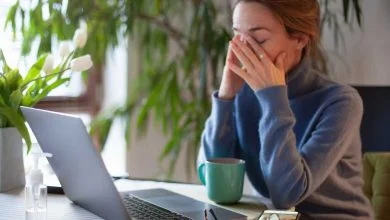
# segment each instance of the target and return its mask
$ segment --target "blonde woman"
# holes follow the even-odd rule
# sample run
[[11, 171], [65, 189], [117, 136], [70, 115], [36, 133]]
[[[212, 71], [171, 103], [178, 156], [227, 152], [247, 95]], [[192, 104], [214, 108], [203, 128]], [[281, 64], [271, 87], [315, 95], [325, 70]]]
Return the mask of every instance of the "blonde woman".
[[202, 138], [201, 154], [205, 155], [207, 159], [219, 157], [236, 157], [246, 161], [246, 172], [253, 186], [261, 195], [270, 198], [276, 208], [285, 209], [292, 207], [318, 220], [325, 219], [373, 219], [373, 213], [368, 200], [362, 192], [362, 183], [361, 145], [359, 130], [363, 111], [361, 99], [356, 91], [348, 86], [339, 84], [330, 80], [323, 74], [313, 68], [318, 58], [319, 30], [319, 6], [317, 0], [237, 0], [234, 6], [233, 17], [234, 37], [229, 44], [228, 54], [219, 91], [213, 94], [213, 104], [211, 116], [207, 120]]

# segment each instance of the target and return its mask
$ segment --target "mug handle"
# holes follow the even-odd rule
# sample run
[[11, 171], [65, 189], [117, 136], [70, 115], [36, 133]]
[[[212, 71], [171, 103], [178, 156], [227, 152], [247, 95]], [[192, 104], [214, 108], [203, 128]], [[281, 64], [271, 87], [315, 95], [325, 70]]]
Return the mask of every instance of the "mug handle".
[[205, 163], [201, 163], [198, 168], [198, 172], [199, 178], [203, 185], [206, 185], [205, 174], [205, 168], [204, 170], [205, 166]]

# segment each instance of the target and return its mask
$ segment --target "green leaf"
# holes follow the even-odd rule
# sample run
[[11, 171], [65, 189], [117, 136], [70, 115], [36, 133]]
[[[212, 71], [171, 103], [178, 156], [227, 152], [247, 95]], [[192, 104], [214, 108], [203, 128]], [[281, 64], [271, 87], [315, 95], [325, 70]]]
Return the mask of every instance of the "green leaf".
[[11, 25], [13, 33], [13, 38], [15, 41], [16, 33], [16, 14], [17, 10], [19, 7], [19, 1], [17, 1], [9, 10], [7, 15], [4, 27], [4, 31], [5, 30], [9, 22], [11, 22]]
[[113, 123], [113, 118], [109, 118], [105, 120], [100, 124], [99, 131], [99, 142], [102, 146], [102, 150], [103, 149], [105, 145], [108, 138], [111, 127]]
[[8, 86], [11, 91], [17, 90], [20, 86], [21, 85], [23, 80], [22, 77], [17, 69], [13, 69], [15, 70], [10, 71], [5, 74], [5, 77], [7, 81]]
[[28, 89], [25, 93], [22, 100], [22, 106], [26, 106], [30, 107], [32, 106], [31, 104], [34, 96], [35, 97], [37, 94], [35, 92], [37, 86], [38, 86], [36, 82], [35, 82], [31, 83], [31, 84]]
[[23, 96], [20, 90], [18, 90], [20, 89], [16, 90], [12, 92], [10, 97], [11, 103], [11, 107], [16, 110], [18, 109], [21, 103]]
[[[3, 102], [4, 100], [4, 103], [9, 103], [10, 101], [9, 102], [10, 91], [7, 79], [6, 80], [5, 75], [0, 73], [0, 97], [1, 95]], [[3, 104], [5, 105], [7, 104]]]
[[48, 95], [51, 91], [63, 84], [69, 81], [70, 80], [69, 76], [68, 78], [65, 78], [57, 80], [53, 83], [45, 88], [43, 88], [43, 91], [37, 96], [33, 98], [33, 99], [28, 106], [33, 106]]
[[92, 136], [97, 136], [101, 149], [99, 150], [103, 150], [105, 146], [109, 133], [111, 129], [112, 124], [115, 117], [108, 117], [100, 116], [93, 121], [91, 125], [90, 134]]
[[38, 55], [40, 55], [51, 51], [51, 41], [52, 36], [50, 32], [45, 32], [47, 33], [41, 34], [40, 38], [40, 42], [38, 50]]
[[7, 118], [1, 114], [0, 115], [0, 128], [4, 128], [8, 127], [9, 122]]
[[1, 63], [3, 73], [8, 73], [6, 72], [11, 71], [11, 69], [8, 65], [6, 61], [6, 59], [3, 53], [3, 51], [0, 47], [0, 65]]
[[184, 127], [176, 129], [175, 128], [174, 132], [171, 137], [167, 144], [165, 146], [159, 157], [160, 162], [162, 161], [178, 147], [179, 147], [182, 142], [183, 142], [182, 137], [183, 139], [185, 132], [186, 134]]
[[357, 20], [359, 26], [362, 27], [362, 16], [361, 18], [362, 14], [362, 11], [360, 5], [359, 0], [352, 0], [353, 2], [354, 7]]
[[60, 70], [60, 66], [57, 66], [52, 72], [51, 74], [45, 76], [45, 78], [43, 78], [44, 83], [47, 84], [52, 80], [55, 78], [60, 79], [64, 72], [61, 72]]
[[131, 140], [132, 122], [132, 116], [131, 114], [133, 113], [135, 106], [135, 104], [130, 102], [125, 106], [127, 107], [116, 114], [124, 116], [125, 120], [125, 128], [124, 135], [126, 143], [126, 147], [129, 147], [130, 145]]
[[347, 23], [349, 18], [349, 6], [350, 0], [343, 0], [343, 13], [345, 22]]
[[25, 31], [25, 11], [24, 10], [20, 10], [21, 18], [21, 26], [22, 24], [21, 29], [22, 33], [26, 32]]
[[45, 33], [48, 31], [44, 29], [47, 23], [43, 20], [42, 5], [42, 1], [39, 1], [37, 7], [33, 8], [35, 9], [30, 10], [30, 24], [34, 24], [36, 29], [37, 29], [37, 32], [41, 33]]
[[34, 79], [39, 76], [42, 69], [45, 61], [48, 54], [44, 54], [40, 56], [37, 61], [33, 66], [31, 66], [24, 80], [23, 79], [23, 84], [24, 84]]
[[141, 108], [137, 118], [137, 126], [138, 130], [141, 135], [145, 133], [146, 132], [145, 128], [147, 127], [149, 112], [151, 107], [156, 104], [157, 99], [158, 101], [159, 96], [162, 86], [162, 84], [160, 84], [153, 89]]
[[25, 124], [25, 120], [24, 119], [18, 111], [11, 108], [2, 107], [4, 108], [0, 108], [0, 114], [6, 117], [10, 122], [12, 126], [16, 127], [16, 128], [19, 132], [25, 141], [27, 146], [27, 152], [28, 154], [31, 148], [31, 141], [29, 133]]
[[32, 45], [32, 41], [33, 43], [35, 39], [38, 34], [36, 32], [34, 25], [30, 25], [29, 29], [27, 31], [23, 32], [23, 39], [21, 48], [21, 54], [24, 55], [28, 55], [31, 51]]
[[172, 153], [170, 163], [169, 161], [169, 166], [168, 170], [166, 179], [167, 178], [169, 180], [173, 178], [174, 171], [176, 166], [176, 162], [177, 163], [180, 152], [181, 149], [179, 145], [175, 147]]
[[[3, 97], [1, 93], [0, 94], [0, 107], [2, 107], [7, 106], [6, 102]], [[1, 80], [0, 82], [1, 84]], [[0, 88], [1, 90], [1, 86]]]

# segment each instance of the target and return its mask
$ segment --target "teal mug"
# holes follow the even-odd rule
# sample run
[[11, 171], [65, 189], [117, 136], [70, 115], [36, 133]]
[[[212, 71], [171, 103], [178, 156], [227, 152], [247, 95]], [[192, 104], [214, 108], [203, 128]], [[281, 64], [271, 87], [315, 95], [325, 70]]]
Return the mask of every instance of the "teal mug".
[[243, 187], [245, 170], [245, 161], [239, 159], [231, 158], [217, 158], [208, 160], [204, 163], [201, 163], [198, 169], [199, 177], [202, 183], [206, 186], [207, 192], [209, 199], [217, 203], [224, 204], [232, 204], [237, 203], [241, 199], [243, 191]]

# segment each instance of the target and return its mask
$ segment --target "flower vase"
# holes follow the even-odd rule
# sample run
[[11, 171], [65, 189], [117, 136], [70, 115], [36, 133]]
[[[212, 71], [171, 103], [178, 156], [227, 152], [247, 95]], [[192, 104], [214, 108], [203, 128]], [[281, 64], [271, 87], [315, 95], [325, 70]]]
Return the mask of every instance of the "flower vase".
[[25, 173], [23, 161], [23, 145], [22, 138], [20, 134], [16, 128], [0, 128], [0, 193], [25, 186]]

